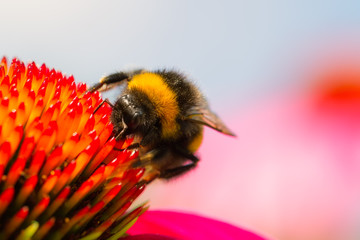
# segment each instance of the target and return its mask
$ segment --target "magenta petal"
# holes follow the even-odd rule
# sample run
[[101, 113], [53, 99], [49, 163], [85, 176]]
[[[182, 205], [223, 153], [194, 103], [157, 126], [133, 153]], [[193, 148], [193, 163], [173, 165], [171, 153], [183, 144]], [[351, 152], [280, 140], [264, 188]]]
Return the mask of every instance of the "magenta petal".
[[175, 238], [162, 235], [158, 234], [140, 234], [138, 235], [128, 236], [124, 238], [121, 238], [121, 240], [176, 240]]
[[[208, 218], [195, 215], [176, 212], [162, 211], [148, 211], [141, 216], [131, 229], [127, 232], [131, 235], [142, 234], [158, 234], [176, 238], [177, 239], [233, 239], [240, 240], [238, 239], [256, 240], [265, 239], [255, 234], [250, 232], [226, 223]], [[152, 238], [155, 239], [164, 239], [162, 238]], [[128, 239], [132, 240], [133, 238]]]

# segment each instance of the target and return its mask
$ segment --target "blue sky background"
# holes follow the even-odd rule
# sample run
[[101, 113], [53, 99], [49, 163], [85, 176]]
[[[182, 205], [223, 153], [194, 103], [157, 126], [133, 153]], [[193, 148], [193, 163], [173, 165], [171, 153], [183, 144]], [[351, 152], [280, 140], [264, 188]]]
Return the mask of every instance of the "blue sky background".
[[[295, 73], [300, 70], [302, 64], [308, 64], [314, 54], [328, 42], [336, 46], [338, 41], [360, 42], [359, 34], [360, 24], [360, 1], [303, 1], [268, 1], [262, 0], [240, 1], [183, 0], [171, 1], [162, 0], [122, 1], [44, 1], [5, 1], [1, 3], [0, 18], [1, 25], [0, 38], [0, 53], [9, 57], [17, 56], [24, 61], [35, 60], [39, 65], [43, 62], [50, 66], [75, 76], [76, 80], [94, 84], [104, 74], [130, 67], [143, 67], [153, 69], [163, 67], [180, 69], [192, 77], [205, 93], [216, 112], [227, 117], [234, 106], [248, 106], [253, 100], [282, 87], [295, 86], [301, 81]], [[360, 47], [352, 46], [351, 51], [360, 50]], [[223, 105], [232, 106], [224, 109]]]

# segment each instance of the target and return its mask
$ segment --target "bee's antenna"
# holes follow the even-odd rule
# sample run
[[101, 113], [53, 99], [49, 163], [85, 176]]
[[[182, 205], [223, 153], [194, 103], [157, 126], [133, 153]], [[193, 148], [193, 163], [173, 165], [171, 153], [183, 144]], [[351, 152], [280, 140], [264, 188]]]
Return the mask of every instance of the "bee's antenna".
[[110, 105], [110, 107], [114, 108], [114, 105], [109, 101], [110, 100], [106, 98], [106, 99], [101, 102], [95, 109], [93, 113], [94, 115], [104, 103], [106, 103]]

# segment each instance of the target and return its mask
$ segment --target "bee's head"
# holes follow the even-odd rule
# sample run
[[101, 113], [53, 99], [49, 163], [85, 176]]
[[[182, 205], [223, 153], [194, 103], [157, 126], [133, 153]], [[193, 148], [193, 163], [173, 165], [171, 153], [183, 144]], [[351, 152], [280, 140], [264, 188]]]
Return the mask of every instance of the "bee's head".
[[125, 109], [123, 117], [124, 117], [124, 121], [130, 131], [134, 131], [138, 128], [142, 121], [143, 115], [144, 115], [142, 110], [139, 108], [135, 108], [129, 107]]
[[146, 119], [146, 112], [143, 105], [139, 101], [136, 97], [130, 94], [125, 94], [120, 97], [115, 104], [113, 111], [112, 117], [112, 121], [114, 126], [114, 130], [117, 132], [121, 132], [125, 127], [126, 131], [125, 134], [132, 133], [144, 128], [144, 123]]

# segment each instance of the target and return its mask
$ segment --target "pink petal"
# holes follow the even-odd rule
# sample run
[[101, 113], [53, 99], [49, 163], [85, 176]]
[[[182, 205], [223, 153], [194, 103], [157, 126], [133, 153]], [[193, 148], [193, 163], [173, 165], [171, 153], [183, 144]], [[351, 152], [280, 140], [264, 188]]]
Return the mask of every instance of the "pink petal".
[[139, 234], [141, 235], [137, 235], [129, 236], [121, 240], [173, 240], [176, 238], [164, 236], [159, 234]]
[[[255, 234], [234, 226], [226, 223], [208, 218], [191, 214], [177, 212], [163, 211], [148, 211], [140, 217], [133, 227], [129, 231], [130, 235], [141, 234], [147, 233], [148, 234], [159, 234], [164, 235], [178, 239], [195, 239], [199, 240], [204, 239], [246, 239], [250, 240], [257, 239], [265, 239]], [[129, 240], [140, 239], [146, 239], [144, 238], [129, 238]], [[154, 239], [167, 239], [157, 235], [161, 238], [151, 238]]]

